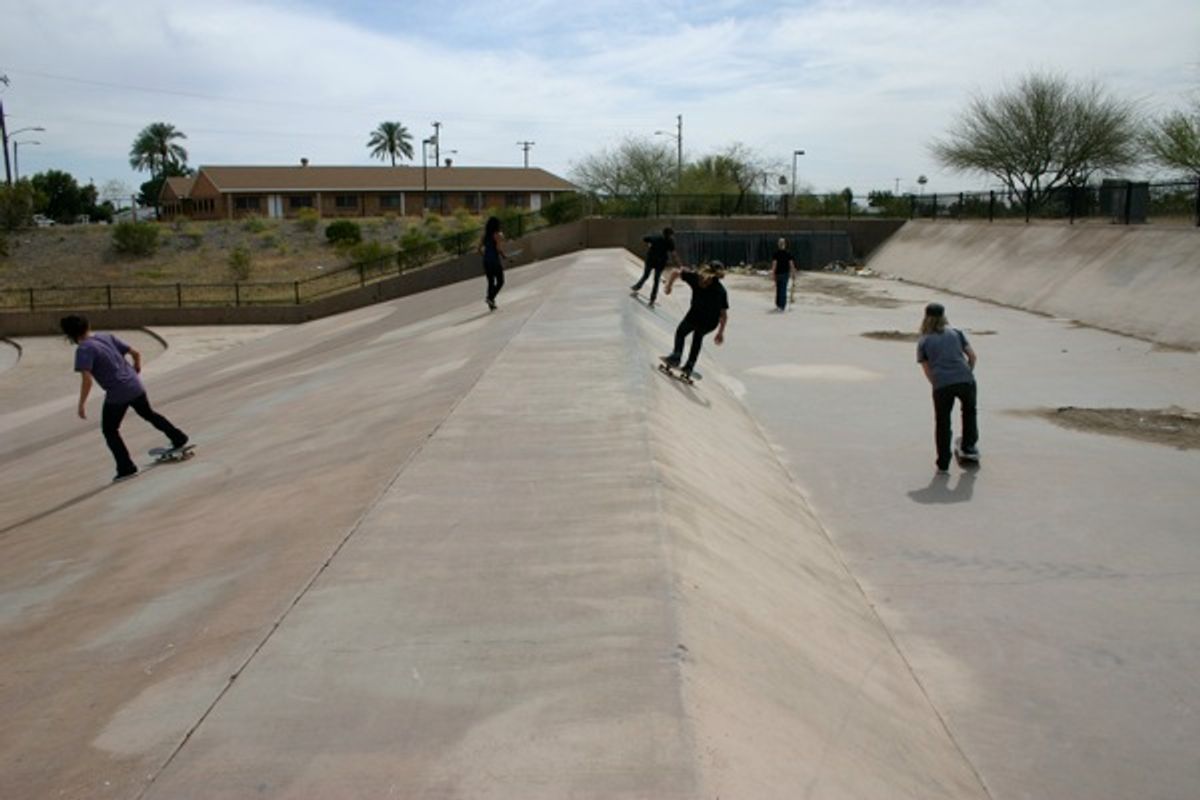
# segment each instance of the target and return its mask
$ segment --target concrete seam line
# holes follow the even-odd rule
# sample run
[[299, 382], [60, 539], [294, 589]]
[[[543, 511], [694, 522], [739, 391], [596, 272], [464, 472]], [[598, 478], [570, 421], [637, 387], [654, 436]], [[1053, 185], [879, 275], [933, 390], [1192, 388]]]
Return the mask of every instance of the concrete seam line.
[[[642, 441], [653, 477], [652, 492], [656, 514], [656, 530], [659, 549], [666, 568], [664, 591], [670, 615], [671, 633], [676, 645], [682, 644], [679, 605], [673, 585], [677, 575], [673, 555], [672, 534], [665, 520], [663, 493], [666, 485], [663, 462], [654, 456], [659, 442], [651, 432], [647, 403], [642, 405], [639, 415], [643, 431]], [[688, 713], [684, 689], [683, 661], [673, 658], [671, 667], [675, 674], [675, 695], [684, 729], [685, 745], [693, 757], [689, 761], [694, 765], [699, 764], [699, 749], [693, 715]], [[646, 399], [660, 397], [666, 386], [657, 384], [654, 375], [647, 373], [642, 385], [648, 388]], [[653, 364], [655, 355], [647, 352], [646, 339], [644, 331], [648, 324], [642, 324], [643, 335], [636, 337], [639, 355], [648, 355], [647, 361]], [[693, 788], [698, 794], [703, 782], [701, 775], [693, 774]], [[625, 304], [626, 316], [636, 306]], [[659, 413], [670, 413], [660, 409]], [[669, 330], [664, 334], [670, 336]]]
[[[890, 629], [885, 623], [857, 577], [846, 562], [840, 548], [833, 539], [823, 521], [813, 507], [808, 496], [792, 472], [779, 456], [774, 448], [768, 447], [772, 457], [779, 466], [811, 515], [821, 535], [827, 542], [838, 563], [849, 578], [902, 662], [950, 741], [976, 779], [986, 797], [994, 797], [975, 765], [965, 752], [941, 711], [932, 700], [926, 688]], [[758, 419], [745, 404], [734, 396], [735, 400], [749, 419], [765, 442], [771, 441]]]
[[182, 751], [191, 739], [270, 640], [292, 611], [321, 577], [369, 516], [420, 454], [466, 398], [470, 396], [491, 367], [503, 354], [525, 328], [541, 303], [528, 313], [529, 314], [504, 345], [495, 354], [486, 368], [482, 369], [475, 380], [448, 409], [446, 413], [403, 461], [392, 476], [349, 527], [347, 532], [279, 616], [271, 625], [261, 640], [229, 677], [216, 696], [164, 761], [153, 773], [134, 799], [142, 800]]

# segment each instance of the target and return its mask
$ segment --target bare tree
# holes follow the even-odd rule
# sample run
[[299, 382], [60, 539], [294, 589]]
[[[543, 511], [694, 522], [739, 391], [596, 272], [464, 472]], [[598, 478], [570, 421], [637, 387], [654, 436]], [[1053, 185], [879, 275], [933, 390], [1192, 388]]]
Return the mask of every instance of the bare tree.
[[977, 96], [959, 118], [946, 139], [931, 144], [932, 154], [944, 165], [954, 170], [992, 175], [1024, 200], [1027, 211], [1040, 206], [1057, 187], [1085, 185], [1096, 172], [1116, 170], [1136, 163], [1139, 121], [1135, 105], [1111, 96], [1095, 83], [1074, 85], [1061, 75], [1034, 73], [1022, 78], [1016, 87], [991, 97]]
[[1149, 124], [1142, 138], [1142, 144], [1156, 164], [1165, 168], [1189, 174], [1193, 178], [1200, 178], [1200, 100], [1196, 100], [1191, 112], [1176, 111], [1159, 118]]
[[586, 157], [572, 166], [571, 175], [573, 181], [587, 190], [598, 194], [644, 197], [673, 190], [676, 178], [676, 155], [670, 147], [650, 139], [629, 137], [614, 150], [607, 150]]

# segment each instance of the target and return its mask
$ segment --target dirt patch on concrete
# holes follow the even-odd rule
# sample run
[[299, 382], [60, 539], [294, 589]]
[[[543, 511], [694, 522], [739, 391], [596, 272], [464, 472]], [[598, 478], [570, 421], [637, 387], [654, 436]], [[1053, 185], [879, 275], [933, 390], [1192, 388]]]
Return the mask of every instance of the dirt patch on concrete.
[[920, 334], [915, 332], [905, 332], [893, 330], [891, 331], [878, 331], [866, 332], [860, 335], [866, 338], [888, 341], [915, 342], [919, 340]]
[[[866, 338], [888, 341], [915, 342], [919, 341], [920, 335], [918, 332], [906, 332], [895, 330], [890, 331], [876, 331], [866, 332], [860, 335]], [[993, 330], [968, 330], [965, 332], [972, 336], [985, 336], [996, 335], [997, 332]]]
[[1068, 406], [1055, 409], [1039, 409], [1020, 413], [1040, 417], [1064, 428], [1127, 438], [1175, 447], [1183, 450], [1200, 449], [1200, 414], [1177, 407], [1170, 407], [1163, 409], [1113, 409], [1081, 408]]
[[914, 303], [898, 299], [884, 292], [877, 291], [871, 280], [866, 278], [848, 279], [826, 279], [822, 277], [804, 275], [799, 278], [796, 287], [798, 295], [816, 295], [823, 299], [828, 298], [838, 301], [842, 304], [880, 308], [897, 308]]

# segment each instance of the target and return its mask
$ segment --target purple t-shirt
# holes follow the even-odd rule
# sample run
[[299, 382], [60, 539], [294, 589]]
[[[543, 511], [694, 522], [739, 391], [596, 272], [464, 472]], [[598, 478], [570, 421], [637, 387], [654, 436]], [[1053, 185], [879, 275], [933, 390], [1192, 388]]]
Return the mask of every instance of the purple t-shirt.
[[146, 392], [137, 373], [124, 355], [130, 351], [130, 346], [112, 334], [106, 333], [96, 333], [87, 338], [77, 346], [75, 357], [75, 372], [89, 371], [95, 380], [106, 392], [105, 403], [129, 403]]

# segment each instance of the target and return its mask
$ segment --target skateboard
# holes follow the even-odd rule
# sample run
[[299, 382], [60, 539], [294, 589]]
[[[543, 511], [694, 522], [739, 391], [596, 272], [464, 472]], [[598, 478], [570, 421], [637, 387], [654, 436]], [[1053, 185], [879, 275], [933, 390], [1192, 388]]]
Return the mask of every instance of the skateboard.
[[189, 443], [180, 448], [160, 447], [151, 449], [148, 454], [156, 459], [156, 463], [179, 462], [189, 459], [194, 455], [194, 451], [195, 445]]
[[955, 439], [953, 449], [954, 455], [960, 466], [977, 466], [980, 462], [980, 455], [978, 449], [972, 454], [968, 454], [963, 451], [961, 445], [961, 437]]
[[658, 370], [673, 379], [689, 385], [693, 385], [698, 380], [702, 379], [702, 375], [696, 371], [692, 371], [690, 375], [685, 375], [682, 370], [668, 364], [664, 361], [657, 365]]

